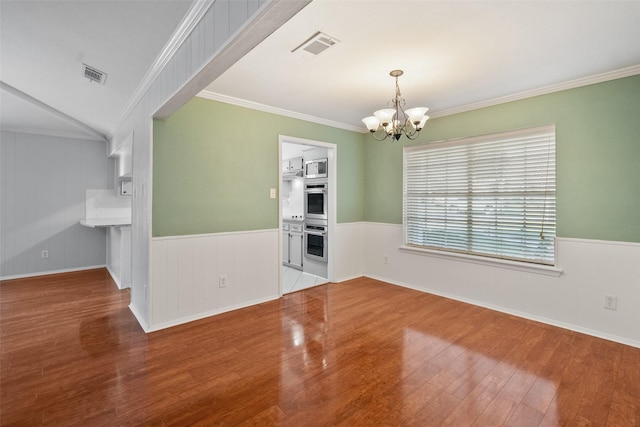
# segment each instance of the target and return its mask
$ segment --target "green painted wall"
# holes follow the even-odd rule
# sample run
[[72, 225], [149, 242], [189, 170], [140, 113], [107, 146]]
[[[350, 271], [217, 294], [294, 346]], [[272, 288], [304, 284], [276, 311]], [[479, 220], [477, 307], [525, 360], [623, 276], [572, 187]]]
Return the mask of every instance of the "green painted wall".
[[[402, 224], [402, 143], [377, 142], [365, 135], [203, 99], [195, 98], [165, 121], [154, 121], [153, 236], [179, 235], [277, 228], [278, 201], [268, 197], [269, 188], [278, 187], [278, 134], [336, 143], [338, 147], [338, 223], [365, 221]], [[430, 120], [418, 140], [409, 144], [444, 140], [554, 123], [557, 131], [557, 236], [620, 241], [640, 242], [640, 75], [616, 80]], [[252, 126], [240, 126], [237, 117], [252, 122]]]
[[[548, 124], [556, 124], [557, 141], [557, 236], [618, 241], [640, 242], [640, 75], [550, 94], [430, 120], [418, 140], [409, 143], [430, 142]], [[368, 141], [365, 150], [365, 221], [402, 224], [402, 144]]]
[[[194, 98], [165, 121], [154, 121], [152, 236], [167, 236], [278, 228], [278, 199], [269, 199], [269, 188], [278, 188], [278, 135], [284, 135], [321, 141], [337, 144], [338, 175], [337, 218], [338, 223], [360, 221], [364, 220], [364, 138], [361, 134], [199, 98]], [[239, 119], [252, 125], [243, 125]]]

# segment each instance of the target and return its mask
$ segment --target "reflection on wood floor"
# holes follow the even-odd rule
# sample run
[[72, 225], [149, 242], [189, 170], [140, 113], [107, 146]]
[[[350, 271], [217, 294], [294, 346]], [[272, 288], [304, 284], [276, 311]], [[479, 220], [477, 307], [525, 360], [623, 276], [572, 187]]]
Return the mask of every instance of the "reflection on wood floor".
[[128, 294], [117, 289], [104, 269], [35, 278], [6, 281], [1, 284], [1, 420], [3, 425], [251, 425], [326, 426], [330, 425], [495, 426], [581, 425], [640, 426], [640, 349], [626, 346], [365, 278], [315, 287], [285, 296], [281, 299], [149, 334], [143, 332], [128, 309]]

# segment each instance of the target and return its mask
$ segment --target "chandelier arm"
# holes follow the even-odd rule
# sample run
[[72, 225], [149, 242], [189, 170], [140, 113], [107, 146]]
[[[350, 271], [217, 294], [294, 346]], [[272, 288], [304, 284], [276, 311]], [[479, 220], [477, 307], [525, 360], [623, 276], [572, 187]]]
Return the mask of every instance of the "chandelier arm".
[[378, 141], [382, 141], [386, 139], [387, 139], [388, 135], [385, 131], [384, 133], [384, 137], [380, 138], [377, 136], [375, 135], [378, 134], [379, 130], [374, 131], [376, 132], [370, 132], [374, 139]]
[[419, 131], [415, 131], [410, 133], [407, 133], [405, 130], [404, 134], [409, 140], [413, 140], [417, 139], [419, 135]]

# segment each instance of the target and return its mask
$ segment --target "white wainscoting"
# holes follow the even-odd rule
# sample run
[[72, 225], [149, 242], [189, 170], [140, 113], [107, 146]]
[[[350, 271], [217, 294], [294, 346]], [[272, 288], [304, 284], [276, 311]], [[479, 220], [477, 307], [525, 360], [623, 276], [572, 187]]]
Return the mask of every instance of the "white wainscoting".
[[[557, 239], [558, 266], [563, 273], [556, 276], [400, 251], [402, 243], [402, 225], [371, 223], [337, 223], [334, 241], [334, 281], [339, 282], [363, 275], [398, 285], [466, 302], [634, 346], [640, 348], [640, 244], [563, 238]], [[152, 239], [151, 308], [149, 331], [156, 330], [273, 299], [279, 298], [278, 230], [158, 238]], [[618, 306], [616, 311], [604, 309], [605, 295], [617, 295]], [[219, 288], [219, 275], [227, 275], [227, 288]]]
[[[151, 304], [151, 308], [148, 331], [157, 330], [247, 306], [279, 298], [279, 289], [278, 240], [280, 236], [280, 230], [262, 230], [256, 231], [185, 236], [153, 238], [151, 246], [151, 277], [149, 293]], [[219, 280], [221, 275], [226, 276], [226, 287], [220, 287]]]
[[[557, 238], [558, 267], [564, 271], [558, 277], [432, 256], [399, 251], [403, 241], [403, 229], [401, 225], [366, 223], [362, 232], [365, 275], [399, 285], [439, 295], [623, 343], [640, 348], [640, 244], [563, 238]], [[617, 311], [604, 309], [605, 295], [617, 295]], [[384, 263], [386, 255], [388, 263]]]
[[363, 248], [363, 240], [365, 223], [361, 222], [356, 222], [352, 223], [342, 223], [336, 224], [333, 240], [334, 249], [333, 252], [333, 282], [339, 282], [363, 276], [364, 261]]

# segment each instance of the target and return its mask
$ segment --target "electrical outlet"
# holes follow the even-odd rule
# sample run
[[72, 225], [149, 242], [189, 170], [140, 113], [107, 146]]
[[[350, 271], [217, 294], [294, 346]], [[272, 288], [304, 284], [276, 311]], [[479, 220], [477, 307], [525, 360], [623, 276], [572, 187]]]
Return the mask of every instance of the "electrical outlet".
[[43, 259], [47, 259], [49, 256], [48, 250], [43, 250], [41, 253], [41, 258]]
[[270, 188], [270, 197], [271, 199], [275, 199], [276, 197], [276, 189], [274, 188]]
[[604, 308], [612, 310], [617, 310], [617, 297], [612, 295], [605, 295], [605, 303]]
[[221, 288], [225, 288], [227, 285], [227, 276], [225, 275], [220, 275], [219, 278], [219, 287]]
[[388, 256], [386, 255], [384, 255], [384, 264], [388, 264]]

